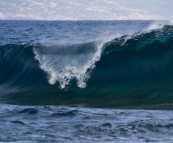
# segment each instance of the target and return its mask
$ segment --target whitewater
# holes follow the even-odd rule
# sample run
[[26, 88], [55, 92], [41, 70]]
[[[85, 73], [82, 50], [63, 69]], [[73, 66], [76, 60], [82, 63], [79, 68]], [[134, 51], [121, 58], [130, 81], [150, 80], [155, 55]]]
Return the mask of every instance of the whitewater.
[[173, 141], [172, 134], [173, 123], [172, 119], [173, 99], [173, 27], [171, 21], [2, 21], [0, 23], [0, 126], [0, 142], [24, 142], [28, 143], [57, 142], [120, 142], [164, 142], [168, 143]]

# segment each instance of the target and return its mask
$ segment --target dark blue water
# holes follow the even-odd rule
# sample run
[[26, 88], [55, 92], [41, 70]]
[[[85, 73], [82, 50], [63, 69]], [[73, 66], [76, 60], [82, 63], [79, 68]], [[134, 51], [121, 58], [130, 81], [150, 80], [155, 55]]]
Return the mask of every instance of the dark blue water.
[[0, 108], [0, 142], [81, 142], [172, 142], [173, 139], [171, 135], [173, 126], [172, 118], [173, 88], [173, 27], [169, 21], [0, 21]]

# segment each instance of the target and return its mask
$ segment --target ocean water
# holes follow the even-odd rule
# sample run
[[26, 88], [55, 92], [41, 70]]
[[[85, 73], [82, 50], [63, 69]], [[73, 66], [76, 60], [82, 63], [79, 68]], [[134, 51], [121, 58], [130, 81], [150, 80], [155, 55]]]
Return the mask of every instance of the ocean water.
[[43, 143], [66, 142], [70, 143], [75, 142], [92, 143], [96, 142], [111, 143], [115, 142], [120, 143], [159, 142], [173, 143], [173, 87], [173, 27], [170, 21], [0, 21], [0, 143], [8, 142], [25, 143]]

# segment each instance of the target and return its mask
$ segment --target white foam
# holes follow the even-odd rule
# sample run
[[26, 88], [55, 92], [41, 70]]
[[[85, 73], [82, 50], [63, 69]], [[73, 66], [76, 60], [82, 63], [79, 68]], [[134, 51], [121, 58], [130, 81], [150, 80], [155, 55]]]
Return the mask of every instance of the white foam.
[[96, 48], [96, 52], [95, 53], [83, 54], [71, 54], [69, 53], [68, 55], [48, 54], [44, 54], [40, 52], [36, 48], [34, 49], [35, 57], [39, 62], [40, 64], [40, 68], [47, 72], [48, 76], [48, 80], [50, 84], [54, 84], [57, 82], [61, 83], [60, 84], [60, 88], [64, 88], [67, 87], [72, 79], [76, 79], [77, 83], [77, 86], [81, 88], [85, 88], [86, 86], [86, 81], [90, 78], [90, 74], [91, 70], [95, 67], [95, 63], [100, 60], [100, 58], [102, 51], [102, 45], [105, 43], [103, 42], [99, 44], [98, 44]]

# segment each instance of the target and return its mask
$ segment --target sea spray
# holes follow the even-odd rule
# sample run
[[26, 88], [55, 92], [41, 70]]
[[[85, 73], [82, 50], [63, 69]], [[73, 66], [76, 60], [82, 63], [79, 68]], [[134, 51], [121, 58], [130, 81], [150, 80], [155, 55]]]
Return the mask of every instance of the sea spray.
[[[93, 48], [94, 50], [93, 52], [87, 53], [82, 53], [74, 54], [74, 52], [83, 50], [84, 49], [80, 49], [80, 45], [76, 45], [67, 49], [58, 48], [58, 46], [50, 47], [49, 46], [49, 51], [48, 53], [41, 53], [35, 46], [34, 51], [34, 52], [36, 56], [35, 58], [39, 61], [40, 65], [40, 68], [47, 72], [50, 84], [55, 84], [57, 80], [60, 84], [60, 88], [64, 88], [69, 84], [71, 80], [76, 79], [78, 87], [82, 88], [86, 88], [86, 83], [90, 76], [90, 73], [95, 66], [95, 64], [100, 58], [102, 52], [102, 48], [103, 42], [101, 43], [93, 43], [93, 45], [88, 45], [94, 47], [84, 47], [87, 48]], [[53, 50], [57, 51], [55, 52], [57, 53], [49, 53]], [[65, 55], [60, 53], [64, 53], [64, 52], [68, 53]]]

